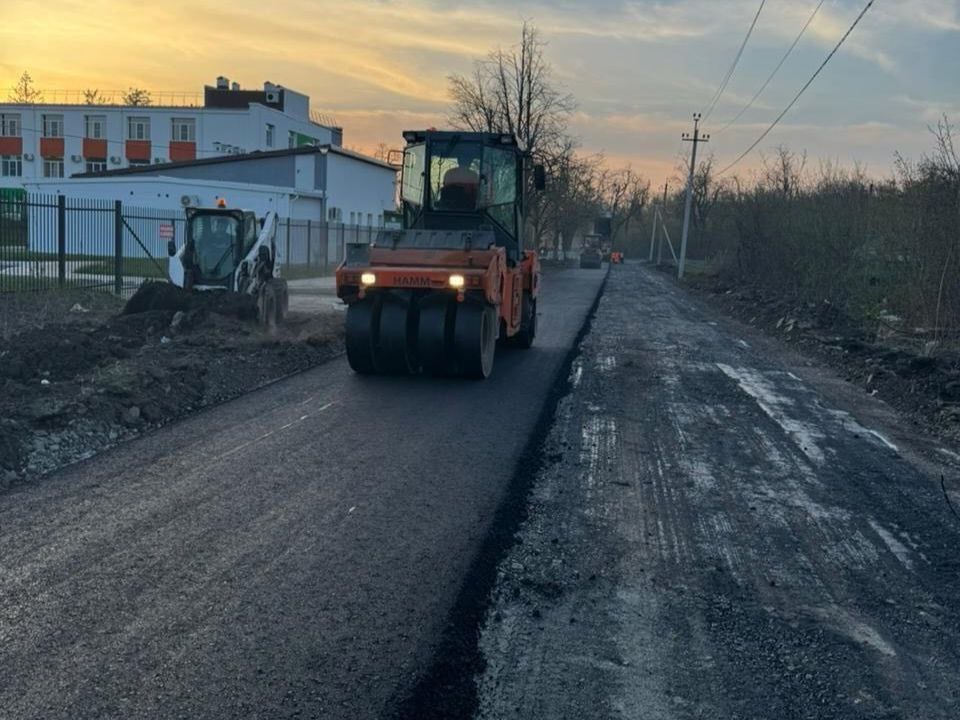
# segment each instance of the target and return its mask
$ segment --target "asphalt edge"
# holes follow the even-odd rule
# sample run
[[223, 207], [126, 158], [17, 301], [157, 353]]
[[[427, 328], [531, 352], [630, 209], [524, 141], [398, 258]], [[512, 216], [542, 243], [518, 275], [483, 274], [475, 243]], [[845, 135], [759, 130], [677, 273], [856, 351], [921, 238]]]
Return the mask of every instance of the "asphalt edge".
[[491, 604], [499, 566], [514, 546], [520, 529], [528, 516], [528, 500], [538, 478], [549, 463], [543, 451], [554, 423], [560, 402], [573, 390], [571, 374], [574, 363], [581, 354], [583, 341], [589, 334], [610, 275], [611, 266], [607, 265], [603, 280], [579, 330], [554, 379], [532, 432], [522, 452], [488, 531], [468, 570], [456, 600], [446, 620], [440, 644], [426, 673], [417, 680], [415, 685], [390, 703], [386, 716], [394, 720], [471, 720], [480, 706], [476, 680], [485, 670], [485, 662], [479, 644], [481, 628]]

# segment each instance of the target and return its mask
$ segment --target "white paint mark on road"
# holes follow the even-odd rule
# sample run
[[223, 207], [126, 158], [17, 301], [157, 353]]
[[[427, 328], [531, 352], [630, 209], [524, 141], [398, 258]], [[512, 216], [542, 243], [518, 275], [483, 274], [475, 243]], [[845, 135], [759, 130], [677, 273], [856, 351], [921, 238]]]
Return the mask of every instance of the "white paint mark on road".
[[597, 369], [601, 372], [611, 372], [616, 369], [617, 364], [616, 357], [611, 355], [607, 355], [598, 357], [596, 364]]
[[770, 380], [757, 371], [746, 368], [735, 368], [718, 362], [717, 367], [726, 375], [737, 382], [741, 389], [753, 398], [761, 409], [789, 435], [806, 456], [819, 465], [824, 464], [825, 456], [817, 443], [826, 437], [819, 428], [792, 418], [788, 415], [786, 409], [795, 404], [792, 400], [775, 392]]
[[813, 609], [813, 613], [834, 630], [860, 644], [865, 645], [888, 657], [895, 657], [897, 653], [894, 649], [881, 635], [877, 630], [862, 620], [855, 617], [843, 608], [834, 605], [826, 607]]
[[884, 542], [892, 554], [909, 570], [913, 570], [914, 566], [909, 549], [900, 542], [887, 530], [874, 520], [870, 518], [869, 523], [871, 527]]
[[877, 439], [888, 448], [894, 452], [899, 453], [898, 447], [887, 439], [884, 435], [872, 429], [866, 428], [867, 433], [873, 436]]
[[582, 361], [578, 358], [575, 362], [571, 371], [570, 378], [571, 386], [575, 389], [579, 387], [582, 381], [583, 373], [583, 368]]
[[348, 511], [348, 514], [352, 514], [357, 508], [356, 506], [352, 506]]
[[895, 453], [899, 454], [899, 448], [882, 434], [875, 430], [865, 427], [860, 424], [846, 412], [841, 410], [830, 410], [830, 414], [839, 421], [844, 428], [856, 434], [872, 437], [877, 440], [888, 449]]
[[[283, 425], [277, 430], [271, 430], [253, 439], [226, 451], [217, 457], [215, 461], [220, 461], [272, 436], [277, 432], [286, 430], [310, 418], [312, 414], [307, 414], [302, 416], [296, 421]], [[339, 403], [336, 401], [331, 401], [320, 408], [313, 414], [319, 414]]]
[[745, 341], [739, 338], [738, 343], [738, 344], [747, 349], [751, 348], [750, 344]]
[[944, 448], [938, 448], [938, 452], [960, 463], [960, 455], [954, 452]]

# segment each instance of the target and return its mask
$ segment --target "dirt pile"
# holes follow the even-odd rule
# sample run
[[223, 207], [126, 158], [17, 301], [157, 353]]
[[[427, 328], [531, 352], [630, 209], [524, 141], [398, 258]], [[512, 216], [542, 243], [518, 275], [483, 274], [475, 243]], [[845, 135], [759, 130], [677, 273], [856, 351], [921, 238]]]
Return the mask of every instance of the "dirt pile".
[[91, 455], [122, 440], [170, 422], [203, 407], [235, 397], [282, 376], [319, 364], [341, 352], [342, 315], [294, 316], [272, 335], [256, 326], [256, 308], [253, 299], [227, 292], [189, 295], [164, 283], [147, 283], [120, 312], [75, 312], [33, 323], [26, 312], [19, 327], [8, 329], [0, 354], [0, 488]]
[[127, 302], [122, 313], [126, 315], [134, 315], [154, 311], [179, 312], [195, 314], [214, 313], [244, 321], [254, 321], [257, 317], [257, 308], [256, 299], [253, 295], [237, 293], [224, 290], [220, 291], [188, 292], [179, 287], [167, 282], [145, 282]]
[[841, 371], [847, 379], [911, 417], [914, 422], [944, 437], [960, 440], [960, 352], [931, 343], [928, 339], [912, 337], [909, 333], [882, 323], [870, 328], [853, 320], [838, 307], [829, 303], [806, 303], [763, 292], [756, 288], [732, 287], [718, 278], [695, 278], [690, 286], [733, 316], [792, 344], [804, 353]]

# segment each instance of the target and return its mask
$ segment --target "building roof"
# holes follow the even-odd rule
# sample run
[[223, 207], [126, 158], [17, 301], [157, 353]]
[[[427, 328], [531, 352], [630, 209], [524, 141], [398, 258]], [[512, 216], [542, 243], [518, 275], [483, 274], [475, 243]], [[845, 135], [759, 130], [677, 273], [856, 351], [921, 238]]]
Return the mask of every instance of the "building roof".
[[326, 144], [322, 145], [269, 151], [256, 151], [249, 153], [219, 156], [185, 161], [162, 163], [95, 172], [73, 174], [71, 178], [104, 178], [133, 175], [155, 175], [159, 172], [181, 168], [242, 162], [289, 156], [332, 153], [377, 166], [396, 173], [396, 167], [376, 159], [334, 145]]

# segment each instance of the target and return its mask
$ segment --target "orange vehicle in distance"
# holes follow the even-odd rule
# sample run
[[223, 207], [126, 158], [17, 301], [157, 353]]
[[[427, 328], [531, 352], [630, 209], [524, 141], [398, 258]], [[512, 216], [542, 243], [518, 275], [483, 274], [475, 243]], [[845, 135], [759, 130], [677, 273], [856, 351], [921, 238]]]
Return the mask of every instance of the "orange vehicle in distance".
[[533, 166], [512, 135], [431, 130], [405, 132], [401, 184], [402, 230], [381, 230], [372, 244], [348, 244], [345, 261], [336, 272], [337, 295], [347, 304], [346, 347], [350, 367], [359, 374], [434, 374], [486, 378], [492, 373], [498, 340], [529, 349], [536, 335], [540, 272], [538, 254], [524, 242], [524, 215], [528, 173], [532, 170], [536, 190], [544, 187], [543, 167]]

